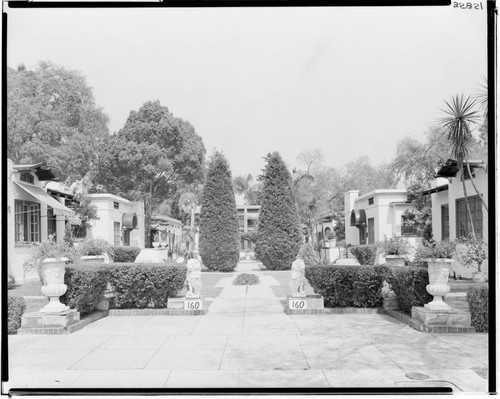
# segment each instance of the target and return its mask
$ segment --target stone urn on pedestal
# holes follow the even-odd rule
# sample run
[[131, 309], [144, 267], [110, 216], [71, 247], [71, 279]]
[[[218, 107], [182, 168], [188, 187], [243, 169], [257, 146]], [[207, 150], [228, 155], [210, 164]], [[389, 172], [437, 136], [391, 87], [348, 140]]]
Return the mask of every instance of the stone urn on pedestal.
[[58, 258], [46, 258], [41, 262], [40, 271], [41, 278], [43, 285], [41, 288], [42, 293], [49, 299], [49, 303], [39, 311], [42, 313], [60, 313], [69, 310], [69, 307], [60, 302], [59, 297], [65, 294], [67, 290], [67, 286], [64, 284], [65, 266], [69, 259], [65, 257]]
[[405, 262], [406, 256], [409, 252], [410, 248], [409, 242], [405, 238], [395, 236], [391, 238], [384, 237], [384, 241], [381, 241], [378, 246], [380, 250], [385, 257], [385, 262], [387, 266], [392, 267], [390, 266], [405, 267]]
[[448, 284], [450, 269], [450, 264], [452, 263], [452, 259], [440, 258], [429, 258], [425, 259], [428, 263], [429, 283], [426, 287], [427, 292], [434, 297], [432, 301], [424, 305], [425, 308], [432, 310], [449, 310], [452, 308], [443, 301], [443, 297], [450, 292], [451, 287]]
[[456, 243], [447, 241], [441, 241], [431, 245], [423, 246], [418, 249], [419, 255], [422, 258], [428, 263], [429, 283], [426, 287], [427, 292], [434, 297], [433, 301], [423, 306], [431, 310], [451, 310], [451, 307], [443, 301], [443, 297], [450, 292], [450, 287], [448, 284], [451, 263], [456, 250]]
[[49, 300], [48, 304], [39, 311], [23, 314], [21, 321], [21, 327], [18, 331], [19, 334], [31, 334], [36, 333], [53, 334], [66, 333], [71, 332], [70, 328], [80, 321], [80, 314], [76, 309], [72, 309], [60, 302], [60, 297], [66, 293], [67, 287], [64, 280], [66, 264], [77, 257], [78, 253], [75, 249], [64, 242], [57, 243], [50, 239], [36, 246], [32, 254], [24, 263], [25, 272], [36, 269], [41, 279], [42, 284], [41, 291]]

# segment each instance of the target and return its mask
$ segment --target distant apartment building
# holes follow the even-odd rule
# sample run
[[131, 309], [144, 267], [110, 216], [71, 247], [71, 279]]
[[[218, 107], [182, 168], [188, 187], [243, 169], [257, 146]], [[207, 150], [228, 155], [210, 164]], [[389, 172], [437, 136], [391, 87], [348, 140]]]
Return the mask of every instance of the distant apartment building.
[[[240, 233], [246, 233], [253, 232], [257, 230], [257, 226], [259, 214], [261, 206], [257, 205], [237, 205], [238, 221], [239, 225]], [[241, 250], [253, 250], [253, 243], [250, 242], [241, 238]]]
[[110, 244], [116, 246], [135, 246], [144, 249], [145, 243], [144, 203], [141, 201], [131, 201], [113, 194], [105, 193], [95, 193], [93, 194], [88, 194], [92, 204], [96, 206], [99, 219], [90, 221], [91, 227], [87, 232], [88, 238], [98, 238], [106, 240]]
[[359, 196], [359, 191], [355, 190], [348, 191], [344, 196], [345, 224], [345, 239], [347, 245], [369, 245], [384, 240], [384, 236], [389, 238], [393, 236], [401, 236], [407, 238], [410, 243], [414, 244], [420, 240], [420, 234], [415, 225], [406, 220], [405, 215], [405, 210], [415, 210], [415, 208], [407, 199], [407, 191], [404, 189], [378, 189], [363, 195]]

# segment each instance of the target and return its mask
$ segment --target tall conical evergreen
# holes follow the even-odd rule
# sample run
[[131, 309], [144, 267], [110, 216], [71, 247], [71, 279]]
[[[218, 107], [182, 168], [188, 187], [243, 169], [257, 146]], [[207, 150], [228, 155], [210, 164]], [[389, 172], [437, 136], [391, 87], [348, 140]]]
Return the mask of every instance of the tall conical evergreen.
[[204, 265], [211, 270], [222, 271], [233, 271], [239, 259], [240, 240], [238, 219], [230, 169], [227, 161], [221, 153], [215, 152], [209, 163], [206, 181], [203, 190], [201, 204], [199, 250]]
[[284, 162], [278, 152], [267, 154], [265, 169], [259, 179], [263, 184], [261, 195], [261, 205], [255, 249], [256, 256], [269, 270], [285, 270], [290, 268], [300, 249], [303, 239], [300, 227], [300, 220], [292, 189], [292, 178]]

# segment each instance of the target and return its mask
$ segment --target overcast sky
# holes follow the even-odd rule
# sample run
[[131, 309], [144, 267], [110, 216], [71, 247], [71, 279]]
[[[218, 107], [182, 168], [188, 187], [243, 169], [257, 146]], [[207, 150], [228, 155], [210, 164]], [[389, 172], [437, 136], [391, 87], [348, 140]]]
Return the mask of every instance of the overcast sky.
[[145, 101], [157, 99], [175, 115], [191, 122], [204, 141], [209, 155], [215, 147], [223, 151], [229, 160], [234, 175], [249, 172], [257, 176], [264, 164], [262, 158], [270, 151], [278, 150], [290, 167], [297, 165], [296, 156], [305, 149], [322, 148], [327, 165], [338, 167], [365, 154], [376, 164], [394, 157], [397, 140], [405, 136], [422, 138], [424, 131], [442, 115], [445, 100], [458, 93], [476, 94], [487, 71], [486, 44], [486, 4], [483, 0], [483, 10], [464, 10], [452, 7], [310, 8], [116, 9], [8, 10], [8, 66], [16, 68], [22, 62], [31, 70], [43, 59], [83, 73], [94, 91], [96, 101], [110, 117], [110, 132], [118, 131], [123, 125], [130, 111], [138, 109]]

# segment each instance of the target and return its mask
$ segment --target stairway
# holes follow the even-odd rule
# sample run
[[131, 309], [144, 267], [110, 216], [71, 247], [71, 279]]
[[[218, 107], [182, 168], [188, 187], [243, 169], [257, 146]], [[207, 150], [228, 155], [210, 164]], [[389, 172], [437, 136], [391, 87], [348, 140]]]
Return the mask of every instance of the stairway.
[[[352, 255], [349, 248], [340, 248], [340, 257], [335, 263], [336, 266], [358, 266], [360, 265], [356, 258]], [[347, 252], [347, 257], [346, 255]]]

